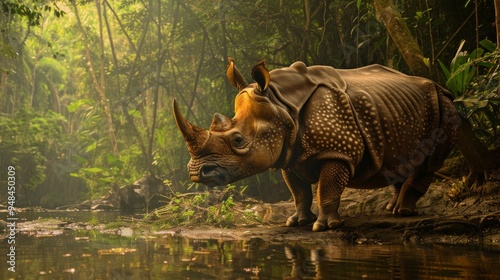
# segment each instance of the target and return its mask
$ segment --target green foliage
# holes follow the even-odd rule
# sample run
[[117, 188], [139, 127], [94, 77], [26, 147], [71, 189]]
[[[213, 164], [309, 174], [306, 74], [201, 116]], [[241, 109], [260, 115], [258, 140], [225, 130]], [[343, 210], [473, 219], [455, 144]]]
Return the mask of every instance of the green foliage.
[[100, 223], [97, 217], [93, 216], [87, 223], [92, 226], [98, 226]]
[[243, 206], [238, 201], [243, 197], [242, 195], [246, 187], [239, 188], [233, 185], [229, 185], [221, 191], [216, 190], [201, 192], [181, 194], [177, 193], [164, 197], [168, 202], [165, 206], [157, 209], [146, 217], [154, 221], [161, 227], [165, 227], [195, 225], [203, 225], [203, 224], [221, 227], [231, 227], [238, 224], [258, 222], [258, 218], [251, 212], [247, 212], [240, 210]]
[[[224, 75], [228, 56], [232, 56], [247, 79], [254, 63], [266, 57], [269, 69], [286, 66], [299, 59], [309, 64], [320, 64], [343, 68], [349, 68], [377, 63], [404, 70], [404, 64], [374, 13], [372, 1], [353, 0], [309, 1], [306, 6], [303, 1], [229, 1], [207, 0], [181, 1], [94, 1], [72, 2], [2, 0], [0, 23], [5, 27], [0, 33], [0, 148], [2, 165], [16, 163], [25, 173], [23, 183], [31, 189], [43, 185], [43, 191], [79, 195], [81, 190], [72, 193], [74, 182], [85, 184], [88, 195], [95, 196], [108, 191], [112, 186], [131, 183], [148, 172], [174, 181], [177, 191], [186, 192], [188, 180], [185, 167], [189, 157], [183, 140], [172, 117], [171, 100], [177, 98], [185, 115], [199, 126], [208, 127], [215, 111], [232, 117], [236, 90], [231, 88]], [[491, 48], [483, 45], [484, 51], [477, 50], [466, 58], [458, 57], [449, 73], [450, 85], [460, 95], [470, 117], [490, 126], [482, 128], [487, 135], [496, 134], [497, 96], [494, 90], [495, 72], [474, 77], [477, 64], [494, 63]], [[432, 53], [434, 45], [442, 48], [455, 31], [449, 26], [460, 26], [462, 18], [457, 9], [439, 1], [428, 7], [408, 1], [401, 1], [400, 9], [425, 52]], [[258, 196], [278, 200], [279, 187], [288, 194], [278, 173], [267, 172], [242, 181]], [[224, 204], [204, 205], [213, 215], [205, 213], [202, 220], [223, 224], [236, 220], [227, 196]], [[205, 196], [200, 194], [193, 202], [181, 196], [171, 202], [171, 208], [189, 203], [200, 206]], [[199, 219], [199, 212], [195, 209], [178, 213], [179, 219], [185, 222]], [[475, 95], [463, 90], [474, 85], [483, 86]], [[443, 51], [442, 60], [449, 61], [447, 54]]]
[[486, 141], [493, 144], [498, 139], [499, 131], [500, 103], [500, 86], [498, 81], [499, 75], [500, 50], [490, 41], [486, 39], [480, 42], [481, 47], [476, 49], [469, 54], [462, 51], [464, 40], [460, 46], [448, 69], [440, 60], [439, 63], [442, 71], [446, 79], [446, 84], [455, 97], [454, 101], [457, 105], [462, 114], [474, 123], [476, 133]]
[[31, 111], [20, 111], [12, 118], [0, 116], [0, 130], [2, 133], [0, 136], [0, 154], [2, 155], [0, 165], [2, 168], [8, 165], [12, 165], [16, 168], [19, 182], [23, 186], [30, 189], [34, 189], [46, 179], [46, 170], [50, 161], [57, 160], [62, 153], [62, 149], [68, 139], [61, 134], [61, 128], [66, 120], [63, 116], [54, 112], [50, 111], [44, 115]]
[[492, 53], [497, 47], [489, 40], [485, 39], [479, 43], [486, 48], [490, 52], [485, 52], [484, 48], [477, 48], [469, 54], [462, 51], [465, 41], [462, 41], [448, 69], [439, 59], [438, 61], [446, 79], [446, 84], [449, 90], [453, 93], [454, 97], [458, 97], [464, 95], [469, 88], [478, 71], [478, 67], [481, 66], [488, 68], [494, 65], [488, 60], [492, 57]]
[[65, 12], [60, 9], [54, 0], [51, 4], [46, 4], [45, 1], [36, 0], [28, 1], [2, 0], [1, 2], [2, 12], [7, 15], [13, 16], [17, 16], [21, 18], [26, 19], [29, 25], [34, 26], [39, 26], [44, 13], [52, 11], [55, 17], [61, 17], [65, 15]]

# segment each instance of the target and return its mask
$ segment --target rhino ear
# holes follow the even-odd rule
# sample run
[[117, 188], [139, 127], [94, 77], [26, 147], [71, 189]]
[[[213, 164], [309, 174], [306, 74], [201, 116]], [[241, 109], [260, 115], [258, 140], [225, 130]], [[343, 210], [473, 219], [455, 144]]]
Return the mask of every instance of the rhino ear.
[[231, 85], [235, 87], [240, 91], [244, 88], [248, 86], [248, 83], [243, 76], [239, 71], [236, 66], [234, 62], [233, 58], [229, 57], [228, 60], [229, 62], [227, 70], [226, 75]]
[[251, 73], [252, 77], [257, 83], [261, 92], [264, 92], [267, 88], [269, 84], [270, 80], [270, 76], [269, 73], [265, 67], [265, 63], [266, 61], [264, 58], [263, 60], [254, 66]]

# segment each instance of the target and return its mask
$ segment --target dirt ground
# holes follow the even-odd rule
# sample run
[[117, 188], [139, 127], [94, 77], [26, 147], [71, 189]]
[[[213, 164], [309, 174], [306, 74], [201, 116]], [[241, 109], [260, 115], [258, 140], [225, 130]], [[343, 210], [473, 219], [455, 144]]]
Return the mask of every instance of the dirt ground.
[[[277, 242], [328, 243], [352, 245], [361, 244], [463, 244], [495, 247], [500, 249], [500, 193], [497, 185], [491, 194], [471, 195], [459, 202], [452, 201], [449, 196], [450, 186], [448, 180], [447, 183], [433, 183], [428, 191], [417, 203], [418, 215], [410, 217], [396, 216], [384, 209], [392, 194], [392, 188], [369, 190], [346, 189], [341, 199], [340, 213], [346, 224], [338, 229], [321, 232], [311, 232], [312, 225], [291, 228], [285, 226], [286, 219], [294, 213], [293, 202], [263, 203], [253, 200], [237, 202], [234, 211], [251, 211], [254, 216], [259, 218], [260, 222], [236, 221], [236, 226], [232, 228], [224, 228], [198, 225], [178, 227], [166, 230], [155, 230], [151, 226], [131, 220], [120, 226], [130, 229], [132, 235], [156, 235], [161, 236], [167, 234], [197, 239], [244, 240], [248, 242]], [[56, 220], [38, 220], [19, 223], [18, 231], [25, 234], [31, 234], [52, 236], [60, 234], [67, 229], [96, 229], [96, 225]], [[102, 224], [97, 227], [105, 231], [106, 225]], [[0, 232], [0, 240], [6, 236]], [[317, 213], [317, 209], [313, 206], [313, 211]]]
[[473, 195], [459, 202], [453, 202], [446, 194], [451, 188], [443, 183], [434, 183], [424, 197], [418, 201], [418, 215], [410, 217], [397, 216], [385, 210], [386, 204], [392, 196], [392, 189], [388, 188], [373, 190], [362, 190], [348, 189], [344, 192], [341, 204], [340, 214], [344, 217], [345, 225], [339, 229], [322, 232], [311, 232], [312, 225], [293, 228], [284, 226], [287, 217], [294, 213], [293, 202], [286, 202], [270, 204], [255, 204], [252, 209], [263, 221], [260, 225], [243, 225], [233, 228], [189, 227], [175, 230], [176, 234], [191, 238], [203, 238], [245, 240], [252, 242], [288, 242], [292, 241], [309, 242], [334, 242], [354, 245], [359, 244], [405, 244], [409, 243], [422, 244], [433, 243], [456, 244], [465, 244], [487, 246], [500, 246], [500, 193], [479, 196]]

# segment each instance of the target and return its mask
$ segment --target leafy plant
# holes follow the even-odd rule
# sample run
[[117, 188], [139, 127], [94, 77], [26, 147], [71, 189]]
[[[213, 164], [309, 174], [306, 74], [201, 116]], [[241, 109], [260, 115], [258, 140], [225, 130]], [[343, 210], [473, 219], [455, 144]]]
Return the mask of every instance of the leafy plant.
[[23, 111], [18, 112], [11, 118], [0, 116], [0, 131], [2, 131], [0, 138], [0, 167], [5, 167], [12, 164], [17, 170], [20, 185], [29, 189], [34, 189], [46, 179], [48, 165], [65, 159], [64, 151], [69, 144], [68, 139], [61, 134], [62, 126], [67, 121], [64, 117], [54, 112], [49, 111], [43, 115], [33, 111]]
[[[447, 86], [454, 96], [458, 108], [463, 115], [475, 124], [475, 130], [478, 135], [491, 143], [495, 143], [498, 136], [500, 109], [499, 71], [500, 51], [495, 44], [486, 39], [480, 42], [482, 47], [476, 49], [469, 54], [463, 50], [464, 40], [460, 45], [455, 56], [450, 64], [449, 69], [439, 60], [440, 66], [446, 78], [446, 82]], [[485, 70], [486, 72], [478, 75], [478, 74]]]
[[221, 191], [216, 190], [201, 192], [181, 194], [177, 193], [164, 197], [168, 202], [165, 206], [157, 209], [146, 217], [147, 219], [158, 220], [157, 224], [161, 227], [167, 227], [185, 225], [201, 225], [205, 224], [214, 226], [227, 227], [235, 226], [237, 222], [240, 223], [258, 221], [256, 216], [248, 212], [239, 210], [243, 205], [237, 201], [243, 197], [242, 193], [246, 187], [239, 188], [233, 185], [229, 185]]
[[463, 40], [450, 64], [448, 69], [443, 62], [439, 60], [438, 61], [442, 71], [445, 76], [448, 89], [452, 92], [455, 98], [464, 95], [469, 88], [478, 71], [478, 67], [481, 66], [488, 68], [492, 67], [494, 64], [488, 60], [492, 57], [492, 52], [496, 49], [496, 45], [486, 39], [479, 42], [485, 49], [481, 48], [477, 48], [469, 54], [465, 51], [461, 51], [466, 41]]

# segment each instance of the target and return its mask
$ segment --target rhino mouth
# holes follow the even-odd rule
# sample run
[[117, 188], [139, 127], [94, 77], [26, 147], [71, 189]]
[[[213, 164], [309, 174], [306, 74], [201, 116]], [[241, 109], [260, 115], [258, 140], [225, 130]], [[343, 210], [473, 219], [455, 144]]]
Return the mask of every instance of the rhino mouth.
[[223, 168], [215, 163], [205, 163], [195, 167], [193, 166], [189, 166], [189, 171], [190, 179], [195, 182], [204, 184], [210, 187], [226, 185], [230, 183], [230, 179]]

